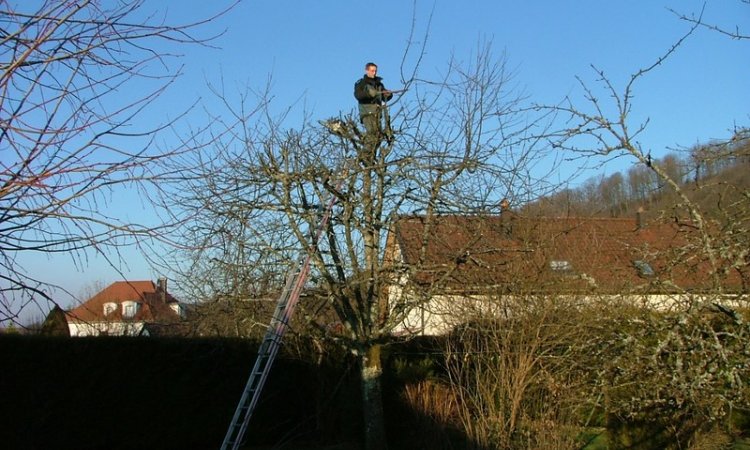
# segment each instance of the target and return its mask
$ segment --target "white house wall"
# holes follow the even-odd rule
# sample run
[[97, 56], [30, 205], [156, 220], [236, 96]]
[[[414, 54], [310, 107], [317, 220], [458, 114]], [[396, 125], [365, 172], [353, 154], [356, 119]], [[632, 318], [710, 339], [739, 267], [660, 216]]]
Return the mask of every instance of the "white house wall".
[[[393, 329], [393, 335], [440, 335], [448, 333], [460, 324], [479, 318], [501, 318], [511, 316], [513, 308], [519, 305], [519, 298], [511, 296], [501, 296], [490, 299], [486, 296], [438, 295], [421, 304], [417, 304], [408, 312], [403, 321]], [[576, 295], [555, 295], [562, 301], [569, 302], [592, 303], [598, 301], [622, 303], [650, 308], [662, 312], [683, 310], [697, 303], [718, 303], [733, 308], [748, 306], [749, 296], [725, 295], [721, 296], [711, 295], [660, 295], [598, 295], [594, 296]], [[394, 287], [389, 298], [391, 302], [404, 300], [401, 287]]]
[[102, 335], [117, 336], [139, 336], [144, 326], [144, 322], [96, 322], [88, 323], [72, 322], [68, 324], [70, 336], [75, 337], [98, 336]]
[[502, 317], [502, 312], [498, 308], [498, 303], [489, 301], [485, 297], [440, 295], [432, 298], [428, 301], [410, 309], [405, 318], [392, 332], [396, 335], [408, 335], [412, 334], [425, 335], [440, 335], [448, 333], [457, 326], [479, 316], [485, 315], [489, 317]]

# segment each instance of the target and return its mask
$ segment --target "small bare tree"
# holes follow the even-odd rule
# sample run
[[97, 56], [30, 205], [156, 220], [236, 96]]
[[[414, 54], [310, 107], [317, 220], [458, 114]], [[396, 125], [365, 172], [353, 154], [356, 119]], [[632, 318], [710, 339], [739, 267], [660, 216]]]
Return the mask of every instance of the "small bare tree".
[[593, 308], [579, 308], [581, 302], [571, 296], [564, 297], [520, 293], [508, 298], [487, 298], [486, 303], [500, 305], [509, 315], [488, 317], [486, 304], [482, 311], [462, 311], [466, 323], [455, 330], [447, 341], [446, 362], [450, 386], [457, 398], [457, 410], [467, 437], [480, 449], [508, 449], [537, 448], [566, 449], [581, 448], [576, 435], [580, 425], [578, 418], [589, 405], [581, 394], [586, 391], [580, 367], [588, 362], [577, 349], [583, 348], [588, 334], [583, 318], [592, 312]]
[[134, 242], [133, 237], [158, 237], [160, 229], [112, 217], [106, 209], [112, 193], [119, 189], [147, 189], [158, 185], [163, 174], [155, 163], [176, 153], [181, 149], [156, 150], [154, 137], [172, 124], [166, 122], [147, 128], [134, 128], [134, 119], [156, 100], [181, 72], [168, 62], [175, 56], [163, 44], [174, 46], [185, 44], [206, 45], [212, 37], [198, 38], [194, 34], [200, 26], [219, 15], [189, 24], [171, 25], [144, 9], [144, 0], [103, 2], [87, 0], [75, 2], [47, 0], [36, 2], [1, 2], [0, 7], [0, 227], [0, 322], [17, 320], [21, 311], [34, 301], [52, 301], [43, 276], [20, 264], [22, 256], [29, 253], [68, 254], [76, 265], [84, 265], [87, 251], [104, 255]]

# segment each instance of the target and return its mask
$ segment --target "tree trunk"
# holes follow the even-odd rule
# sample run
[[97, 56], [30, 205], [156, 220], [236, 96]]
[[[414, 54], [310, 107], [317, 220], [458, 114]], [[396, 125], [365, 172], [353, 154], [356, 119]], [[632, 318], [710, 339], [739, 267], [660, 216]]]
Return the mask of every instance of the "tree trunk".
[[366, 349], [360, 358], [361, 367], [362, 401], [365, 437], [365, 450], [382, 450], [387, 449], [382, 398], [381, 375], [382, 375], [381, 356], [381, 345], [372, 345]]

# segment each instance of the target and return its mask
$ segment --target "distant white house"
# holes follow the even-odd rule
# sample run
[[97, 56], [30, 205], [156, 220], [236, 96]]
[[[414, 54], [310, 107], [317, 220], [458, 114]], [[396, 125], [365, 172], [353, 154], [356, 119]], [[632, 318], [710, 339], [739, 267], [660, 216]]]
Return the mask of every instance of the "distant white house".
[[184, 318], [185, 312], [184, 306], [168, 293], [166, 279], [162, 278], [156, 283], [149, 281], [125, 281], [115, 282], [79, 306], [65, 313], [70, 336], [148, 336], [154, 328], [177, 324]]

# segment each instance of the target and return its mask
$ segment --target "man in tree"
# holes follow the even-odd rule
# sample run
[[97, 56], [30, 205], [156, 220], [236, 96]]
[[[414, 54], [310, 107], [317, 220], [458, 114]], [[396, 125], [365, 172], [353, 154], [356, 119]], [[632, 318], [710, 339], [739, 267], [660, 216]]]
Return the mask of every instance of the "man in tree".
[[389, 141], [392, 136], [389, 121], [386, 121], [385, 127], [383, 127], [383, 114], [385, 111], [385, 103], [392, 98], [393, 94], [384, 87], [381, 77], [377, 76], [377, 65], [369, 61], [365, 66], [365, 75], [355, 83], [354, 95], [358, 102], [359, 106], [360, 121], [364, 125], [366, 132], [366, 136], [365, 141], [368, 148], [373, 148], [380, 140], [383, 133]]

